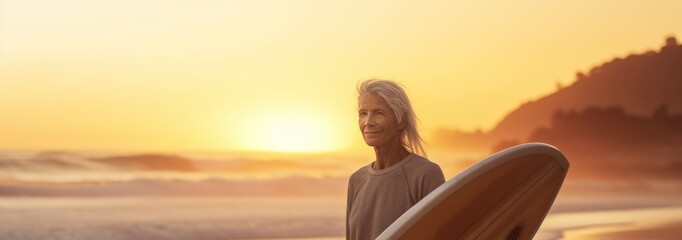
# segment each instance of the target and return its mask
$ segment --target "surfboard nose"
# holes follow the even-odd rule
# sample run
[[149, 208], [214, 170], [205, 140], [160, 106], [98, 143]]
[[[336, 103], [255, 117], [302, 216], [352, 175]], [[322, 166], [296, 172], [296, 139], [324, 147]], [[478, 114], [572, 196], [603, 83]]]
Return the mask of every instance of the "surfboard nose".
[[505, 149], [494, 154], [485, 159], [505, 156], [507, 158], [515, 158], [523, 155], [534, 154], [544, 154], [549, 156], [555, 161], [562, 166], [564, 170], [568, 171], [570, 164], [565, 155], [556, 147], [552, 145], [546, 143], [536, 142], [531, 142], [518, 145]]

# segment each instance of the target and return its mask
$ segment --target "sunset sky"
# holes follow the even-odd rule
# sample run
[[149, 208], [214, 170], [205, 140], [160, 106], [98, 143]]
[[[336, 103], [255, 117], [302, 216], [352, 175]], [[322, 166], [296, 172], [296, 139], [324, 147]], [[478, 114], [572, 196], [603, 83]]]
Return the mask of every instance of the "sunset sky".
[[420, 127], [427, 140], [438, 129], [489, 130], [506, 114], [522, 103], [550, 93], [560, 84], [571, 85], [576, 73], [614, 58], [659, 49], [666, 36], [682, 37], [682, 1], [626, 1], [618, 0], [554, 2], [546, 1], [268, 1], [259, 0], [225, 1], [69, 1], [0, 0], [0, 149], [7, 150], [236, 151], [316, 152], [353, 151], [364, 146], [357, 128], [355, 85], [358, 81], [371, 78], [393, 79], [404, 84], [421, 121]]

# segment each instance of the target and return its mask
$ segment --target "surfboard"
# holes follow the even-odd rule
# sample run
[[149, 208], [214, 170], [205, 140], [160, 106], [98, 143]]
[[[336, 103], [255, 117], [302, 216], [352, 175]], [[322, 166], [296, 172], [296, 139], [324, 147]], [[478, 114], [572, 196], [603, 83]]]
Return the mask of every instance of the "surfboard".
[[560, 189], [569, 168], [569, 163], [564, 155], [553, 146], [542, 143], [528, 143], [508, 148], [478, 162], [460, 173], [437, 188], [412, 207], [387, 228], [377, 239], [383, 240], [394, 239], [479, 239], [484, 240], [502, 239], [509, 240], [532, 239], [551, 207]]

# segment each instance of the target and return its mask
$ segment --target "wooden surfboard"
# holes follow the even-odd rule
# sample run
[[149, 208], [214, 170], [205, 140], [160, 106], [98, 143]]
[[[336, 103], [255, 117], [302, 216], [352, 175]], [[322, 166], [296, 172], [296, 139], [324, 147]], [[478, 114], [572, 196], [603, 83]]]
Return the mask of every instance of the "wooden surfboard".
[[377, 239], [474, 239], [487, 240], [502, 239], [507, 240], [532, 239], [546, 216], [558, 193], [569, 168], [569, 163], [563, 154], [553, 146], [541, 143], [528, 143], [509, 148], [480, 161], [444, 183], [407, 211], [386, 229]]

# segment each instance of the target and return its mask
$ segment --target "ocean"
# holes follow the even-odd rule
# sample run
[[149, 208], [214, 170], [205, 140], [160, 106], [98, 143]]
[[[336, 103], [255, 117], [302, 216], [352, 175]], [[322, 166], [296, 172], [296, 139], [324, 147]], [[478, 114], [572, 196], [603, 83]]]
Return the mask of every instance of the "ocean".
[[[275, 164], [268, 159], [226, 158], [219, 160], [197, 159], [175, 155], [133, 155], [119, 156], [56, 152], [0, 153], [0, 239], [191, 239], [344, 239], [346, 174], [355, 169], [363, 160], [341, 159], [281, 159]], [[585, 183], [568, 184], [566, 191], [561, 192], [553, 208], [535, 237], [542, 240], [559, 239], [569, 240], [588, 239], [606, 240], [615, 239], [678, 239], [682, 234], [682, 189], [676, 182], [666, 184], [638, 185], [643, 191], [614, 184], [586, 184], [590, 186], [600, 186], [594, 191], [576, 191], [585, 188]], [[315, 161], [311, 169], [331, 169], [322, 173], [301, 171], [310, 168], [310, 161]], [[610, 193], [598, 189], [615, 189]]]

